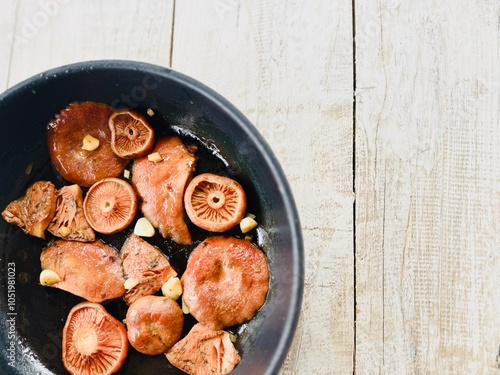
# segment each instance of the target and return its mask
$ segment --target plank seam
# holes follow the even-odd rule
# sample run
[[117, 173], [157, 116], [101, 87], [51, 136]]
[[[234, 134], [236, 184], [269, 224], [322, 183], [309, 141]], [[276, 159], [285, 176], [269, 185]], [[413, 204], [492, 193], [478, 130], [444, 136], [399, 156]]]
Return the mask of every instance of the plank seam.
[[352, 53], [353, 75], [353, 84], [352, 91], [353, 89], [352, 130], [352, 144], [352, 186], [354, 198], [353, 203], [353, 273], [353, 333], [353, 352], [352, 367], [353, 365], [352, 373], [356, 375], [356, 348], [357, 336], [356, 331], [357, 319], [357, 299], [356, 288], [357, 284], [356, 271], [356, 172], [356, 95], [356, 23], [355, 0], [352, 0], [351, 6], [352, 20]]
[[8, 88], [10, 87], [11, 71], [13, 59], [14, 49], [15, 45], [16, 37], [15, 37], [18, 24], [19, 15], [20, 1], [18, 1], [16, 5], [15, 15], [15, 19], [13, 27], [13, 39], [11, 43], [9, 61], [7, 73], [6, 86], [4, 87]]
[[172, 68], [173, 66], [173, 56], [174, 40], [175, 22], [176, 4], [176, 0], [173, 0], [172, 16], [171, 29], [170, 51], [169, 56], [169, 67]]

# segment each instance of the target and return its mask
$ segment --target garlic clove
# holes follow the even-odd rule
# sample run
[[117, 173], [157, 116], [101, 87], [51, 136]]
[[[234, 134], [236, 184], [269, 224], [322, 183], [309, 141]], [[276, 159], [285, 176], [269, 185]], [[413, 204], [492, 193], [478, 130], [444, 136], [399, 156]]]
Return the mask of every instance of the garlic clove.
[[39, 278], [40, 284], [44, 286], [51, 286], [61, 281], [61, 279], [59, 275], [54, 271], [49, 269], [46, 269], [41, 271]]
[[100, 143], [98, 139], [96, 138], [95, 138], [89, 134], [88, 134], [84, 136], [82, 143], [82, 149], [89, 151], [91, 151], [96, 150], [99, 146]]
[[179, 278], [177, 277], [172, 277], [164, 283], [161, 289], [163, 295], [172, 299], [176, 300], [181, 296], [183, 291], [181, 282]]
[[135, 234], [142, 237], [153, 237], [155, 234], [155, 230], [153, 226], [150, 221], [146, 218], [142, 217], [138, 219], [134, 228], [134, 234]]

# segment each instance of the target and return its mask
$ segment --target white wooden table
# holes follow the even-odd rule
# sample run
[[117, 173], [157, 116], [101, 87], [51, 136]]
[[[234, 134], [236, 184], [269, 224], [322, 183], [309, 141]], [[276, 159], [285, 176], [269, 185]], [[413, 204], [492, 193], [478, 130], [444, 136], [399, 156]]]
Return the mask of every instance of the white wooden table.
[[496, 0], [455, 1], [353, 0], [284, 1], [280, 0], [0, 0], [0, 87], [1, 91], [39, 72], [68, 63], [94, 59], [132, 59], [167, 66], [194, 77], [218, 91], [245, 113], [268, 141], [286, 172], [298, 205], [305, 239], [305, 293], [298, 329], [281, 373], [286, 374], [500, 374], [500, 311], [500, 3]]

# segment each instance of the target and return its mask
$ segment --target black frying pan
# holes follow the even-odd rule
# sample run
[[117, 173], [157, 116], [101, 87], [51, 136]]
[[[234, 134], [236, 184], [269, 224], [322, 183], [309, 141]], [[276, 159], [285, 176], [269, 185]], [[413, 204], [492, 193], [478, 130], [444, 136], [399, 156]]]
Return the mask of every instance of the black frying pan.
[[[252, 124], [233, 106], [212, 90], [190, 78], [166, 68], [129, 61], [92, 61], [61, 67], [33, 77], [10, 89], [0, 96], [0, 211], [12, 200], [23, 196], [27, 187], [37, 180], [49, 179], [59, 187], [66, 184], [51, 165], [46, 144], [46, 125], [54, 115], [73, 101], [102, 101], [117, 108], [128, 107], [144, 113], [151, 107], [156, 113], [151, 120], [158, 134], [180, 134], [186, 142], [198, 143], [202, 155], [196, 172], [211, 171], [229, 175], [241, 182], [249, 196], [249, 206], [257, 215], [260, 226], [253, 240], [267, 253], [271, 273], [270, 290], [265, 304], [251, 321], [232, 329], [239, 335], [235, 345], [243, 359], [232, 373], [237, 374], [277, 374], [290, 345], [297, 322], [303, 290], [303, 247], [299, 219], [291, 192], [283, 172], [271, 150]], [[0, 314], [2, 321], [0, 328], [0, 374], [66, 374], [61, 358], [62, 329], [69, 310], [83, 299], [60, 290], [39, 286], [38, 281], [40, 270], [39, 254], [50, 238], [43, 240], [25, 234], [18, 228], [0, 219]], [[139, 354], [132, 349], [120, 374], [178, 374], [183, 373], [172, 367], [163, 355], [151, 357]], [[191, 226], [194, 242], [193, 246], [179, 246], [157, 237], [150, 241], [165, 251], [177, 272], [182, 273], [191, 249], [210, 234]], [[110, 301], [104, 304], [107, 310], [120, 319], [125, 316], [126, 307], [122, 301]], [[126, 234], [102, 237], [119, 250]], [[194, 320], [187, 315], [185, 331], [194, 324]]]

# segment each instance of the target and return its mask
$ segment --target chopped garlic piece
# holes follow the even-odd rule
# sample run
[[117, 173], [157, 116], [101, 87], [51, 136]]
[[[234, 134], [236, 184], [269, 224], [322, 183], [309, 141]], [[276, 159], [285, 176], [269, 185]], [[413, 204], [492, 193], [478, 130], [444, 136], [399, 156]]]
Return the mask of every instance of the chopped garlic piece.
[[128, 291], [130, 290], [139, 284], [139, 280], [138, 279], [130, 278], [126, 280], [125, 280], [124, 284], [124, 288]]
[[124, 177], [124, 178], [129, 179], [130, 179], [130, 171], [131, 170], [125, 169], [123, 173]]
[[153, 162], [158, 162], [162, 161], [162, 157], [159, 152], [155, 152], [153, 153], [148, 155], [148, 160], [152, 161]]
[[182, 312], [187, 315], [188, 314], [190, 313], [188, 306], [186, 305], [183, 299], [182, 300]]
[[60, 237], [64, 237], [68, 236], [71, 232], [71, 229], [68, 227], [64, 226], [59, 229], [58, 234]]
[[176, 300], [181, 296], [183, 291], [181, 282], [179, 278], [177, 277], [172, 277], [164, 283], [161, 289], [163, 295], [172, 299]]
[[243, 218], [240, 223], [240, 228], [242, 233], [246, 233], [255, 228], [258, 224], [252, 217], [246, 216], [248, 217]]
[[154, 114], [154, 111], [150, 108], [147, 109], [147, 113], [150, 117], [154, 116], [155, 112]]
[[146, 218], [142, 217], [138, 219], [134, 228], [134, 234], [135, 234], [142, 237], [153, 237], [155, 234], [155, 230], [153, 226], [150, 221]]
[[229, 335], [230, 340], [233, 344], [234, 343], [237, 341], [237, 335], [232, 332], [228, 331], [226, 331]]
[[96, 138], [95, 138], [89, 134], [88, 134], [83, 138], [82, 149], [89, 151], [92, 151], [97, 149], [98, 148], [100, 143], [98, 139]]
[[61, 281], [61, 279], [59, 275], [54, 271], [49, 269], [45, 269], [40, 273], [39, 280], [41, 285], [46, 286], [51, 286]]

